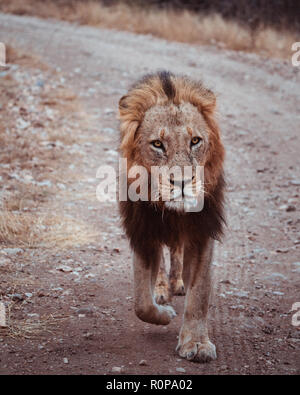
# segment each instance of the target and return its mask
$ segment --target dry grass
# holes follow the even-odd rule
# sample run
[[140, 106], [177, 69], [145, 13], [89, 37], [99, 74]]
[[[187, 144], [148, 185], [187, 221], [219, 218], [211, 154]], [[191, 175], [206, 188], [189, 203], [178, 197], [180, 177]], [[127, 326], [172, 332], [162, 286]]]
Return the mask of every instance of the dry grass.
[[63, 215], [37, 214], [22, 212], [11, 212], [4, 209], [0, 214], [0, 243], [14, 247], [35, 248], [41, 247], [55, 249], [61, 249], [84, 245], [91, 243], [97, 235], [97, 232], [90, 228], [84, 222]]
[[14, 63], [20, 65], [24, 67], [38, 68], [38, 69], [47, 71], [48, 69], [47, 65], [41, 61], [38, 57], [33, 55], [29, 55], [23, 51], [22, 50], [13, 48], [11, 45], [6, 45], [6, 63]]
[[[30, 55], [25, 55], [22, 51], [8, 46], [7, 51], [8, 62], [17, 63], [20, 67], [17, 72], [18, 76], [11, 72], [0, 78], [0, 177], [4, 187], [1, 192], [0, 199], [0, 246], [6, 246], [36, 248], [40, 247], [49, 248], [66, 248], [88, 244], [95, 238], [96, 233], [85, 223], [63, 214], [63, 210], [53, 206], [54, 202], [49, 199], [59, 192], [55, 184], [68, 182], [69, 173], [66, 167], [75, 159], [74, 155], [69, 153], [68, 147], [80, 142], [80, 134], [87, 120], [83, 113], [80, 105], [75, 94], [65, 86], [61, 86], [59, 82], [59, 76], [54, 72], [43, 66], [37, 57]], [[36, 89], [36, 82], [42, 78], [45, 82], [42, 88]], [[76, 162], [80, 159], [76, 153]]]
[[0, 335], [5, 335], [15, 339], [33, 339], [40, 336], [45, 333], [54, 333], [57, 329], [58, 324], [67, 320], [69, 317], [54, 315], [52, 314], [40, 316], [36, 316], [28, 318], [19, 319], [15, 317], [19, 312], [22, 308], [22, 304], [14, 302], [10, 302], [7, 306], [6, 311], [6, 327], [0, 329]]
[[297, 40], [296, 34], [284, 30], [280, 31], [267, 27], [261, 26], [254, 32], [236, 22], [226, 20], [219, 15], [200, 15], [187, 11], [180, 11], [147, 9], [135, 8], [121, 3], [107, 8], [97, 1], [81, 1], [65, 3], [64, 5], [55, 3], [30, 0], [15, 0], [8, 2], [0, 1], [0, 10], [21, 15], [28, 14], [46, 18], [51, 17], [76, 22], [87, 25], [124, 30], [142, 34], [149, 34], [169, 40], [187, 43], [217, 45], [230, 49], [261, 53], [270, 57], [287, 58], [291, 56], [291, 44]]

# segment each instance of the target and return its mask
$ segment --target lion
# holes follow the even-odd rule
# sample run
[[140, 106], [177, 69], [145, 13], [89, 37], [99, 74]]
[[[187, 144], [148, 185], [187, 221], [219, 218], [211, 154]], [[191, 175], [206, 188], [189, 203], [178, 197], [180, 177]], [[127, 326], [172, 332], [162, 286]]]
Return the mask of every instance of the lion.
[[[134, 165], [142, 166], [150, 173], [152, 166], [178, 166], [182, 169], [186, 166], [203, 166], [205, 177], [203, 187], [204, 201], [203, 210], [194, 212], [185, 210], [185, 204], [174, 199], [169, 201], [129, 200], [119, 201], [120, 215], [133, 252], [135, 313], [142, 321], [158, 325], [167, 325], [176, 315], [174, 308], [167, 304], [171, 299], [171, 295], [186, 295], [183, 321], [176, 350], [182, 358], [197, 362], [207, 362], [216, 359], [216, 347], [209, 339], [207, 319], [211, 288], [211, 265], [214, 241], [221, 238], [225, 221], [223, 204], [225, 183], [223, 174], [224, 150], [215, 116], [216, 98], [213, 92], [205, 87], [202, 83], [180, 75], [175, 75], [167, 71], [161, 71], [141, 78], [119, 101], [120, 140], [120, 152], [127, 161], [127, 173]], [[163, 254], [164, 245], [169, 248], [171, 258], [169, 280], [167, 277]], [[184, 203], [190, 198], [184, 193], [188, 184], [193, 186], [194, 176], [180, 184]], [[176, 188], [171, 176], [167, 181], [172, 192]], [[128, 188], [133, 181], [129, 176]]]

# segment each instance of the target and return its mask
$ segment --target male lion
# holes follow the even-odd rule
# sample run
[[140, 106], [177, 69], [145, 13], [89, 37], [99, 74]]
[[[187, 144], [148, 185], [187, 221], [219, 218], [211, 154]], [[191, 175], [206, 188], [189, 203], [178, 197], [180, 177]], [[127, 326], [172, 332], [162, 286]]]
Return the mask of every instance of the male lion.
[[[182, 169], [186, 166], [204, 166], [205, 179], [204, 186], [204, 205], [202, 210], [197, 212], [185, 211], [185, 205], [176, 201], [145, 201], [141, 199], [136, 201], [120, 201], [120, 210], [124, 227], [134, 252], [134, 275], [135, 309], [136, 315], [145, 322], [160, 325], [167, 325], [176, 314], [171, 306], [161, 304], [167, 302], [169, 297], [168, 284], [164, 266], [162, 249], [164, 245], [169, 246], [171, 257], [170, 286], [172, 294], [186, 294], [184, 317], [177, 347], [180, 356], [192, 361], [205, 362], [216, 359], [216, 348], [210, 341], [208, 336], [207, 317], [211, 284], [210, 266], [212, 258], [214, 239], [219, 239], [222, 233], [223, 218], [223, 195], [224, 185], [223, 170], [224, 150], [220, 137], [219, 129], [214, 118], [216, 99], [213, 93], [200, 83], [183, 76], [177, 76], [164, 71], [146, 76], [129, 90], [128, 94], [121, 98], [119, 104], [121, 139], [120, 150], [127, 162], [128, 171], [135, 165], [143, 166], [150, 174], [151, 166], [178, 166]], [[187, 183], [193, 185], [194, 176], [180, 185], [184, 202], [190, 198], [184, 194]], [[174, 190], [174, 181], [171, 177], [168, 181], [170, 188]], [[128, 178], [128, 189], [133, 180]], [[150, 176], [146, 182], [150, 183]]]

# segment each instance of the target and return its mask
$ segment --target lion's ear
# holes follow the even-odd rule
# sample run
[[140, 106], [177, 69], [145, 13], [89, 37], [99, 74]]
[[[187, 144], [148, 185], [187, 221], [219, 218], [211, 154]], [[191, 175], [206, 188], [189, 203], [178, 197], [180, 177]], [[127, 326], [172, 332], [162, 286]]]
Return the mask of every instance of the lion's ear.
[[216, 107], [216, 98], [215, 94], [211, 91], [210, 90], [206, 90], [206, 91], [202, 98], [201, 106], [201, 110], [204, 112], [211, 114], [215, 111]]
[[126, 100], [128, 96], [129, 95], [124, 95], [124, 96], [120, 98], [119, 103], [119, 110], [120, 112], [128, 107], [127, 106]]

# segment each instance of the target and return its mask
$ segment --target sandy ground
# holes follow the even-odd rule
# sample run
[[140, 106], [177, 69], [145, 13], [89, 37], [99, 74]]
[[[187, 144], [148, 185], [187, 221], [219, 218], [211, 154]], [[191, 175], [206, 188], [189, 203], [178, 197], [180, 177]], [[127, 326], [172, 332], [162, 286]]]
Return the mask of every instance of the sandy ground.
[[[300, 302], [299, 209], [300, 180], [299, 175], [299, 137], [300, 115], [299, 86], [300, 70], [287, 64], [261, 59], [255, 55], [167, 42], [152, 37], [72, 25], [61, 22], [0, 14], [0, 40], [39, 56], [42, 61], [62, 74], [66, 86], [76, 92], [89, 118], [89, 125], [82, 132], [86, 142], [79, 147], [81, 155], [72, 163], [78, 177], [68, 179], [68, 172], [62, 181], [68, 188], [55, 196], [51, 204], [96, 230], [97, 237], [88, 244], [64, 249], [25, 249], [8, 257], [17, 267], [16, 278], [25, 280], [15, 292], [32, 293], [19, 305], [22, 317], [47, 314], [60, 317], [49, 330], [28, 338], [0, 335], [0, 374], [109, 374], [113, 367], [121, 367], [124, 374], [178, 374], [177, 368], [183, 368], [183, 374], [300, 374], [300, 327], [293, 326], [291, 309], [294, 302]], [[104, 164], [117, 164], [118, 124], [116, 117], [118, 100], [134, 80], [143, 74], [158, 69], [167, 69], [201, 79], [218, 93], [220, 123], [226, 148], [227, 206], [228, 227], [222, 244], [217, 244], [214, 261], [214, 295], [210, 312], [211, 336], [217, 347], [218, 359], [210, 364], [196, 364], [180, 359], [175, 351], [183, 310], [183, 297], [174, 298], [173, 303], [178, 315], [168, 327], [158, 327], [145, 324], [136, 318], [133, 311], [131, 253], [121, 227], [116, 203], [100, 203], [95, 198], [97, 168]], [[61, 265], [68, 265], [69, 271], [56, 270]], [[141, 360], [147, 360], [145, 367], [138, 364]]]

